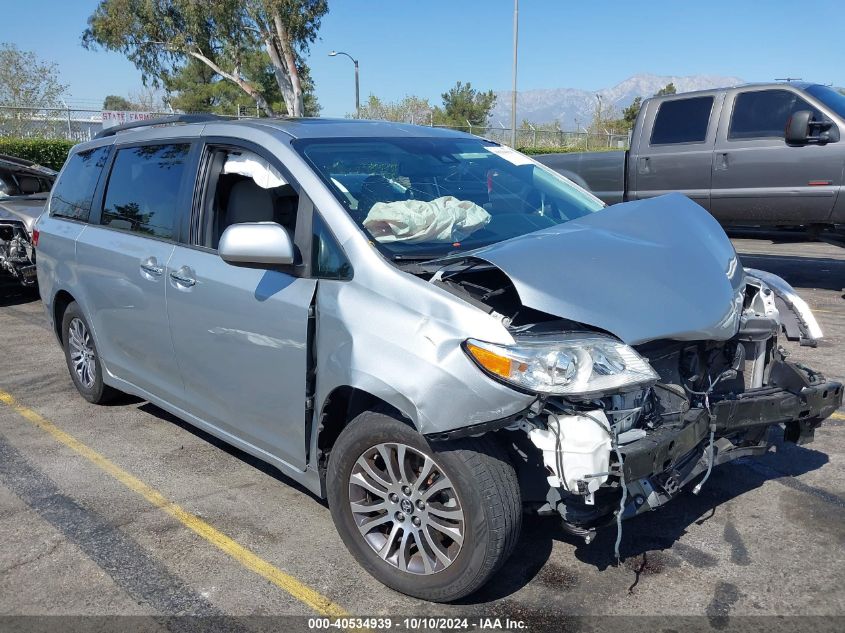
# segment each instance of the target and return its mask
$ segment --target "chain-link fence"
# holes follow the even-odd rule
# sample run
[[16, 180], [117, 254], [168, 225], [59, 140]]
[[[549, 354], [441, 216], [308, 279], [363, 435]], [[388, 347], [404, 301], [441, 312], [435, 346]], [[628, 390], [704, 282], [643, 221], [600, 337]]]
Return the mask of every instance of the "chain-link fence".
[[[515, 147], [520, 148], [565, 148], [575, 151], [586, 151], [616, 149], [626, 149], [629, 144], [629, 133], [599, 132], [579, 132], [521, 127], [517, 130]], [[435, 126], [463, 131], [507, 145], [511, 144], [511, 128], [483, 126]]]
[[[0, 136], [22, 138], [49, 138], [70, 140], [79, 142], [89, 140], [103, 129], [103, 111], [98, 109], [48, 108], [39, 108], [0, 106]], [[148, 113], [153, 116], [166, 116], [173, 113]]]
[[[103, 127], [103, 111], [98, 109], [58, 108], [37, 108], [0, 106], [0, 136], [23, 138], [53, 138], [80, 141], [91, 140]], [[523, 128], [518, 129], [516, 147], [545, 148], [565, 148], [575, 151], [583, 151], [627, 148], [629, 135], [610, 132], [575, 132], [553, 129]], [[469, 126], [447, 126], [453, 129], [464, 131], [508, 145], [511, 141], [511, 129], [502, 127]], [[238, 117], [255, 117], [256, 111], [251, 108], [239, 108]], [[142, 113], [146, 116], [169, 116], [172, 112]]]

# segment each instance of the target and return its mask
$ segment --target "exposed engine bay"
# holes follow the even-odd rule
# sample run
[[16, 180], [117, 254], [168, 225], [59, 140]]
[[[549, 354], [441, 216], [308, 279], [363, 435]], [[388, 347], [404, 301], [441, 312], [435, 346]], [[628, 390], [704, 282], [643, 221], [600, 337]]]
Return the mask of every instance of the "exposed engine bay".
[[[506, 435], [519, 468], [524, 502], [541, 514], [560, 515], [567, 530], [591, 542], [598, 527], [616, 522], [621, 535], [621, 521], [664, 504], [702, 473], [693, 493], [699, 492], [716, 465], [741, 457], [764, 454], [772, 446], [770, 428], [784, 424], [783, 439], [801, 444], [812, 441], [815, 428], [841, 404], [843, 387], [808, 368], [787, 360], [787, 353], [777, 342], [782, 329], [788, 338], [814, 347], [822, 332], [809, 309], [786, 282], [770, 273], [748, 269], [735, 303], [736, 334], [723, 340], [650, 340], [632, 346], [654, 371], [654, 378], [638, 388], [565, 396], [539, 394], [533, 406], [497, 432]], [[565, 319], [522, 305], [518, 291], [506, 273], [489, 262], [471, 257], [442, 267], [428, 280], [502, 320], [519, 345], [533, 338], [575, 332], [611, 335], [590, 325]]]
[[22, 222], [0, 219], [0, 271], [13, 277], [24, 286], [33, 286], [36, 282], [35, 252], [30, 236]]

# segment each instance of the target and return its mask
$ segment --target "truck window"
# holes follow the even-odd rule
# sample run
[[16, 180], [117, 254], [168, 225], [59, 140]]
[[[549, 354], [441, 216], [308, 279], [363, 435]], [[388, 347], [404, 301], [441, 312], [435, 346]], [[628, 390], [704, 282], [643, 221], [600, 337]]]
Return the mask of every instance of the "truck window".
[[791, 91], [775, 89], [739, 93], [735, 99], [728, 135], [729, 140], [761, 138], [784, 138], [786, 123], [793, 113], [800, 110], [809, 110], [813, 112], [813, 117], [818, 120], [822, 115], [801, 97]]
[[109, 145], [76, 153], [69, 158], [66, 166], [54, 188], [50, 204], [50, 216], [68, 218], [87, 222], [97, 183], [108, 156]]
[[812, 85], [806, 88], [806, 92], [813, 96], [839, 116], [845, 118], [845, 94], [824, 85]]
[[115, 158], [107, 186], [101, 221], [101, 225], [122, 230], [141, 233], [164, 239], [173, 239], [179, 213], [178, 203], [185, 168], [190, 152], [190, 144], [165, 144], [161, 145], [148, 145], [119, 149]]
[[660, 104], [656, 117], [650, 140], [650, 145], [692, 143], [705, 142], [711, 112], [714, 100], [713, 96], [703, 96], [684, 99], [676, 99], [665, 101]]

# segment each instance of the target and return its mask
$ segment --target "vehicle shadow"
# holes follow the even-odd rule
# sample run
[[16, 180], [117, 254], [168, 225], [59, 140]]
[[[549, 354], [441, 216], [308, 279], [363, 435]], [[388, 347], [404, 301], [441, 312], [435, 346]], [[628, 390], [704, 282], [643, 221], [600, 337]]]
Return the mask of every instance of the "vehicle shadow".
[[[819, 451], [780, 441], [774, 441], [777, 451], [757, 458], [742, 459], [717, 467], [698, 496], [691, 494], [695, 482], [687, 486], [682, 494], [657, 511], [644, 514], [624, 522], [620, 550], [621, 564], [634, 572], [629, 589], [638, 582], [640, 573], [649, 573], [649, 564], [666, 564], [668, 559], [657, 556], [661, 561], [649, 563], [648, 554], [670, 550], [674, 555], [671, 560], [681, 559], [697, 568], [716, 567], [720, 560], [715, 554], [679, 541], [694, 524], [700, 525], [711, 519], [723, 504], [759, 487], [768, 481], [779, 480], [788, 486], [797, 481], [791, 478], [820, 468], [829, 461], [827, 455]], [[574, 558], [601, 571], [617, 565], [614, 550], [616, 535], [615, 523], [599, 530], [591, 545], [564, 531], [559, 521], [552, 517], [543, 518], [525, 516], [522, 534], [513, 554], [491, 582], [474, 594], [462, 600], [460, 604], [480, 604], [505, 598], [521, 589], [530, 582], [536, 582], [551, 590], [564, 591], [579, 584], [576, 570], [549, 561], [554, 542], [558, 541], [574, 548]], [[830, 493], [803, 484], [796, 484], [803, 492], [816, 495], [829, 502], [845, 503]], [[730, 541], [725, 535], [733, 556], [741, 556], [744, 545]]]
[[271, 465], [182, 420], [153, 404], [136, 397], [127, 395], [116, 399], [115, 404], [124, 404], [140, 403], [137, 408], [141, 411], [177, 426], [206, 442], [247, 464], [259, 471], [300, 492], [306, 494], [326, 508], [328, 503], [315, 495], [306, 488]]
[[841, 292], [845, 286], [845, 259], [840, 260], [826, 257], [804, 257], [792, 255], [775, 255], [749, 254], [738, 252], [740, 259], [744, 267], [753, 268], [773, 273], [781, 277], [796, 288], [813, 288], [830, 290]]
[[41, 300], [37, 288], [24, 288], [16, 284], [8, 284], [6, 285], [0, 285], [0, 307], [5, 307], [14, 306], [32, 303]]

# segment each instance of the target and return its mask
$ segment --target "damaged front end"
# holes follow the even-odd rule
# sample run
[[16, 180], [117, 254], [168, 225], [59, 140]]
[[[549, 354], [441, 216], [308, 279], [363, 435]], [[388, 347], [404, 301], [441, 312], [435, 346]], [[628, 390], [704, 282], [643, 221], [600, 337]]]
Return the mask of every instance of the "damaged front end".
[[742, 457], [760, 455], [768, 451], [773, 438], [768, 429], [774, 425], [784, 425], [783, 439], [800, 444], [812, 441], [815, 428], [841, 405], [842, 387], [808, 368], [785, 359], [785, 351], [777, 345], [777, 322], [773, 320], [767, 338], [760, 332], [761, 318], [752, 316], [754, 327], [742, 327], [736, 337], [726, 342], [689, 342], [657, 341], [636, 349], [661, 376], [653, 385], [636, 392], [586, 400], [547, 398], [538, 410], [515, 425], [542, 454], [542, 465], [549, 485], [539, 510], [559, 513], [568, 529], [590, 541], [596, 528], [618, 518], [625, 519], [662, 506], [699, 475], [706, 475], [692, 491], [699, 492], [714, 466]]
[[56, 176], [56, 172], [26, 160], [0, 154], [0, 281], [5, 277], [11, 277], [16, 283], [26, 287], [34, 286], [37, 282], [35, 260], [35, 245], [33, 239], [33, 233], [36, 221], [44, 210], [48, 194]]
[[19, 283], [26, 287], [35, 285], [36, 281], [35, 250], [30, 235], [24, 223], [13, 218], [0, 217], [0, 272], [12, 277]]
[[[630, 236], [619, 242], [635, 243], [641, 259], [631, 259], [631, 271], [620, 270], [606, 258], [594, 257], [570, 279], [558, 272], [556, 287], [535, 282], [549, 272], [529, 276], [516, 248], [508, 244], [509, 252], [483, 251], [440, 268], [429, 281], [499, 318], [515, 338], [515, 346], [490, 345], [470, 339], [464, 349], [491, 378], [538, 397], [530, 409], [503, 428], [517, 460], [524, 500], [541, 514], [559, 514], [567, 530], [591, 542], [597, 528], [662, 506], [696, 478], [703, 475], [693, 492], [698, 493], [715, 466], [738, 458], [763, 454], [771, 447], [770, 427], [783, 425], [783, 439], [800, 444], [812, 441], [815, 428], [842, 404], [843, 386], [800, 364], [787, 360], [787, 352], [777, 343], [780, 332], [804, 345], [814, 345], [822, 334], [811, 312], [786, 281], [768, 273], [740, 268], [729, 241], [723, 236], [712, 241], [724, 253], [687, 280], [649, 270], [651, 289], [664, 288], [663, 296], [632, 294], [629, 285], [648, 263], [649, 252]], [[600, 297], [594, 288], [579, 291], [582, 303], [571, 307], [574, 294], [560, 294], [561, 285], [573, 293], [585, 279], [616, 278], [617, 286], [605, 286]], [[565, 252], [568, 244], [558, 238], [555, 250], [535, 246], [535, 256]], [[596, 304], [611, 305], [613, 291], [618, 299], [613, 312], [596, 311]], [[656, 322], [670, 335], [654, 336]], [[665, 251], [670, 239], [650, 244]], [[638, 313], [625, 312], [625, 302], [638, 308]], [[594, 315], [589, 321], [569, 317]], [[705, 262], [701, 251], [691, 256]]]

